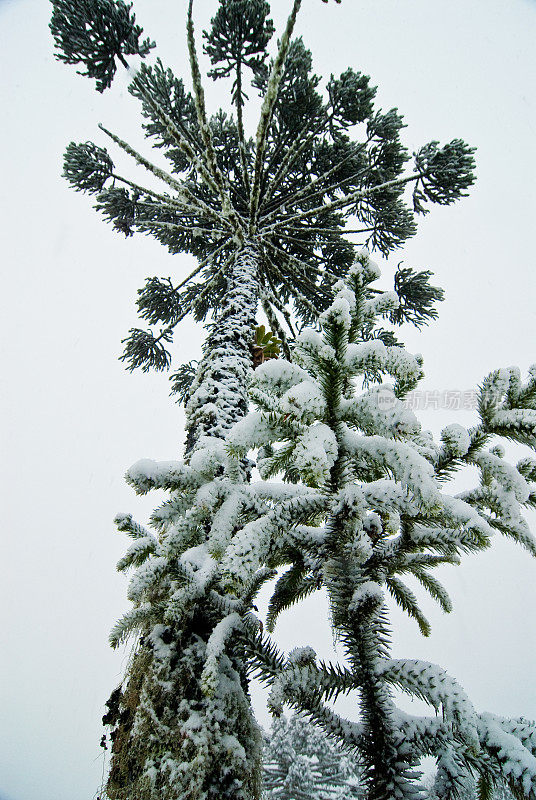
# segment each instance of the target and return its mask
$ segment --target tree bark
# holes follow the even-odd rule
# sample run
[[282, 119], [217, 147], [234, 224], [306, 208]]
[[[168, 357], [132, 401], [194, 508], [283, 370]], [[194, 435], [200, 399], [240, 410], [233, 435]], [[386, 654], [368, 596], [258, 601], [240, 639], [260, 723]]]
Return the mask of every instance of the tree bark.
[[187, 427], [186, 454], [202, 445], [202, 437], [214, 437], [223, 439], [230, 428], [247, 413], [248, 404], [247, 387], [252, 369], [252, 349], [258, 300], [258, 265], [260, 254], [256, 244], [248, 242], [238, 254], [227, 278], [228, 288], [225, 299], [225, 305], [210, 326], [208, 336], [203, 347], [203, 353], [186, 407]]
[[[197, 602], [181, 623], [156, 625], [141, 638], [130, 665], [124, 691], [112, 695], [115, 704], [107, 718], [113, 727], [111, 765], [106, 791], [111, 800], [259, 800], [261, 793], [262, 759], [262, 735], [251, 708], [245, 665], [241, 655], [230, 642], [220, 663], [219, 682], [214, 698], [207, 698], [202, 692], [201, 677], [206, 661], [206, 644], [221, 616], [206, 599]], [[247, 243], [238, 253], [228, 275], [224, 306], [211, 324], [187, 406], [186, 458], [208, 443], [207, 439], [224, 439], [228, 429], [248, 412], [247, 386], [253, 367], [252, 351], [258, 295], [258, 273], [259, 251], [255, 243]], [[247, 468], [241, 478], [247, 481]]]

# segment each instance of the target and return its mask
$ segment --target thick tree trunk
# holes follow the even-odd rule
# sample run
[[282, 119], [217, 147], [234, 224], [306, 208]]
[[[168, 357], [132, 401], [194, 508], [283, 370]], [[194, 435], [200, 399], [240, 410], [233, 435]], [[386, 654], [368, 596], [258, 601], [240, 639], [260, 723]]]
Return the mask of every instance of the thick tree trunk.
[[[108, 723], [114, 725], [110, 774], [106, 790], [111, 800], [258, 800], [261, 794], [262, 736], [251, 709], [245, 665], [230, 643], [220, 663], [219, 682], [213, 697], [206, 697], [200, 688], [208, 638], [221, 617], [207, 600], [198, 601], [181, 623], [156, 625], [142, 639], [132, 660], [124, 692], [118, 694]], [[253, 367], [252, 352], [258, 292], [258, 251], [254, 244], [248, 244], [239, 252], [227, 278], [225, 305], [211, 325], [187, 407], [187, 458], [208, 443], [206, 439], [223, 439], [229, 428], [247, 413], [247, 383]]]

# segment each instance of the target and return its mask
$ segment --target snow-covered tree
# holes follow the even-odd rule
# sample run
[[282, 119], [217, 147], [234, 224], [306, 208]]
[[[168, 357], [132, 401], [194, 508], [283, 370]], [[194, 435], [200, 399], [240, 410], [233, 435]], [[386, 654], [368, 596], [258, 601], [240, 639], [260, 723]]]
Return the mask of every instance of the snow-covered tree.
[[[462, 688], [440, 666], [416, 660], [391, 658], [387, 594], [415, 620], [425, 636], [431, 628], [404, 576], [414, 576], [446, 612], [452, 608], [448, 593], [432, 572], [440, 564], [458, 564], [464, 553], [487, 549], [498, 531], [536, 555], [536, 542], [523, 515], [524, 509], [536, 506], [536, 460], [528, 455], [513, 466], [504, 457], [503, 438], [536, 450], [536, 364], [524, 383], [517, 368], [498, 369], [483, 380], [479, 397], [479, 423], [468, 430], [456, 423], [445, 427], [437, 444], [402, 401], [422, 375], [422, 360], [402, 348], [369, 338], [370, 325], [397, 310], [398, 298], [391, 292], [374, 293], [371, 286], [380, 272], [363, 250], [328, 310], [321, 317], [322, 333], [308, 328], [298, 337], [293, 363], [283, 360], [264, 364], [255, 373], [251, 393], [258, 408], [234, 427], [227, 440], [237, 457], [258, 448], [257, 462], [262, 479], [254, 488], [264, 499], [272, 493], [270, 511], [233, 535], [219, 566], [230, 587], [245, 586], [262, 564], [285, 571], [275, 585], [268, 616], [271, 629], [281, 611], [322, 586], [328, 591], [333, 629], [345, 649], [346, 666], [319, 664], [312, 648], [298, 648], [285, 659], [261, 633], [248, 642], [251, 664], [271, 687], [271, 707], [278, 714], [286, 703], [303, 712], [363, 758], [368, 800], [423, 797], [418, 766], [423, 755], [437, 758], [436, 794], [444, 800], [461, 797], [471, 776], [477, 776], [482, 797], [490, 797], [494, 784], [506, 781], [518, 796], [536, 798], [536, 724], [476, 712]], [[397, 708], [392, 697], [395, 687], [428, 703], [437, 714], [429, 717], [411, 717]], [[327, 702], [352, 690], [358, 691], [360, 723], [342, 720]], [[455, 496], [445, 493], [445, 484], [454, 473], [467, 466], [478, 468], [479, 485]], [[284, 484], [269, 482], [271, 476], [283, 476]]]
[[[218, 437], [201, 437], [189, 455], [188, 463], [140, 461], [129, 470], [126, 478], [139, 494], [156, 488], [170, 491], [170, 499], [152, 515], [151, 523], [158, 537], [133, 521], [130, 515], [118, 515], [118, 527], [136, 540], [118, 566], [120, 570], [138, 566], [130, 583], [129, 596], [136, 606], [118, 624], [111, 637], [115, 646], [133, 630], [146, 631], [134, 656], [125, 692], [114, 693], [105, 722], [113, 727], [113, 754], [108, 793], [130, 791], [135, 784], [138, 792], [169, 792], [169, 796], [179, 796], [187, 789], [203, 792], [208, 780], [223, 793], [221, 763], [227, 763], [226, 777], [241, 772], [251, 776], [259, 734], [246, 709], [244, 647], [236, 638], [238, 632], [255, 635], [258, 623], [249, 611], [258, 588], [275, 573], [260, 563], [245, 581], [230, 581], [227, 574], [222, 575], [221, 561], [236, 531], [249, 522], [255, 530], [256, 520], [269, 512], [274, 489], [265, 498], [257, 485], [244, 481], [244, 459], [230, 459], [225, 442]], [[430, 289], [426, 276], [413, 275], [415, 296]], [[231, 736], [244, 744], [231, 751], [229, 747]], [[401, 313], [401, 319], [412, 318], [416, 306]], [[408, 296], [396, 294], [398, 312]], [[192, 732], [192, 717], [200, 729], [195, 737]], [[387, 341], [392, 341], [392, 332], [379, 331]], [[252, 783], [244, 784], [245, 796], [254, 789]], [[232, 723], [224, 736], [223, 730], [227, 722]], [[247, 554], [243, 572], [248, 572]], [[192, 646], [184, 646], [190, 635]], [[240, 789], [233, 783], [236, 798]], [[370, 325], [366, 335], [374, 336]]]
[[[173, 252], [196, 256], [199, 266], [185, 279], [150, 277], [138, 296], [139, 315], [158, 331], [133, 329], [127, 337], [124, 358], [129, 368], [164, 369], [171, 363], [166, 346], [185, 315], [211, 319], [202, 357], [188, 393], [186, 464], [161, 466], [145, 463], [130, 471], [129, 480], [139, 493], [160, 487], [171, 491], [171, 499], [152, 515], [153, 535], [124, 514], [118, 517], [119, 528], [135, 539], [119, 568], [139, 567], [128, 591], [134, 607], [112, 632], [115, 645], [133, 631], [140, 636], [123, 689], [111, 695], [105, 720], [112, 728], [112, 764], [107, 790], [111, 798], [186, 797], [257, 797], [260, 790], [260, 734], [250, 712], [243, 646], [236, 643], [235, 626], [256, 625], [247, 614], [258, 585], [271, 574], [261, 568], [247, 583], [221, 584], [219, 561], [236, 529], [266, 512], [266, 501], [248, 489], [249, 463], [228, 459], [223, 443], [227, 430], [245, 414], [257, 309], [261, 307], [287, 355], [295, 324], [311, 323], [331, 301], [333, 287], [352, 262], [354, 246], [346, 236], [351, 234], [386, 253], [415, 232], [414, 213], [423, 213], [427, 202], [449, 204], [465, 193], [473, 180], [473, 151], [459, 139], [441, 147], [434, 141], [415, 152], [412, 166], [400, 136], [404, 123], [396, 110], [374, 110], [374, 90], [367, 77], [352, 69], [328, 81], [323, 92], [302, 39], [291, 39], [301, 2], [295, 0], [271, 61], [267, 50], [274, 29], [264, 0], [221, 0], [204, 42], [214, 80], [231, 78], [229, 108], [209, 116], [205, 102], [190, 0], [187, 17], [187, 39], [191, 70], [191, 91], [158, 59], [132, 73], [130, 93], [141, 102], [145, 131], [168, 160], [168, 169], [155, 163], [103, 126], [100, 132], [151, 174], [150, 187], [119, 173], [106, 149], [92, 142], [69, 144], [63, 172], [74, 188], [95, 195], [96, 207], [121, 234], [148, 233]], [[80, 66], [102, 92], [112, 82], [117, 66], [131, 56], [146, 58], [154, 46], [136, 23], [131, 6], [119, 0], [54, 0], [51, 27], [61, 60]], [[419, 324], [434, 316], [433, 303], [441, 294], [428, 284], [427, 274], [400, 269], [395, 280], [400, 304], [392, 314]], [[252, 136], [244, 130], [245, 78], [260, 95], [259, 122]], [[413, 211], [402, 198], [407, 185], [413, 185]], [[176, 385], [184, 387], [185, 370], [179, 370]]]
[[339, 800], [363, 797], [363, 790], [360, 784], [360, 771], [355, 762], [319, 729], [302, 716], [295, 714], [288, 720], [282, 715], [273, 719], [270, 734], [267, 738], [264, 754], [264, 783], [266, 800]]
[[[141, 102], [145, 132], [169, 161], [169, 173], [133, 149], [124, 139], [100, 126], [102, 133], [163, 184], [159, 193], [118, 173], [107, 150], [93, 143], [70, 143], [65, 154], [65, 176], [75, 189], [94, 194], [98, 211], [126, 236], [138, 232], [153, 236], [173, 253], [190, 253], [200, 260], [198, 268], [178, 285], [171, 279], [149, 278], [138, 299], [139, 315], [159, 331], [134, 329], [127, 338], [124, 359], [131, 368], [167, 368], [171, 358], [165, 347], [179, 322], [190, 312], [198, 319], [215, 316], [214, 335], [239, 324], [234, 316], [222, 313], [238, 304], [230, 291], [241, 285], [245, 291], [238, 305], [248, 320], [249, 342], [258, 303], [278, 329], [279, 314], [288, 321], [291, 302], [299, 319], [311, 322], [330, 302], [332, 285], [352, 263], [354, 247], [346, 236], [354, 232], [363, 242], [386, 253], [415, 233], [414, 213], [426, 212], [426, 203], [451, 204], [474, 182], [472, 149], [458, 139], [442, 147], [432, 141], [414, 154], [413, 167], [400, 135], [405, 123], [395, 108], [385, 112], [374, 108], [375, 89], [367, 76], [349, 68], [339, 78], [331, 77], [321, 92], [321, 79], [312, 72], [312, 58], [301, 38], [291, 39], [301, 2], [295, 0], [274, 58], [269, 62], [268, 45], [274, 30], [265, 0], [221, 0], [210, 31], [204, 33], [205, 50], [214, 68], [208, 74], [215, 79], [233, 78], [229, 100], [237, 115], [223, 109], [208, 117], [195, 41], [191, 1], [188, 10], [187, 31], [193, 93], [160, 60], [148, 65], [144, 61], [131, 80], [130, 93]], [[145, 58], [153, 45], [149, 40], [138, 43], [142, 32], [128, 6], [115, 0], [53, 0], [52, 28], [61, 60], [82, 64], [101, 92], [112, 81], [117, 61], [132, 53]], [[262, 103], [254, 138], [244, 131], [245, 82], [248, 76]], [[404, 188], [413, 184], [413, 211], [403, 199]], [[346, 227], [350, 218], [358, 228]]]

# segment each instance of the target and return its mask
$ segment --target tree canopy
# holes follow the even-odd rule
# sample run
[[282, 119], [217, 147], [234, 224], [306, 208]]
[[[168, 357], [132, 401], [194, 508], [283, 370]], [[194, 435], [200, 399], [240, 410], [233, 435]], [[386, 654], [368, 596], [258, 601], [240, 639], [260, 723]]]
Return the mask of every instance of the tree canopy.
[[[127, 237], [137, 231], [154, 237], [173, 253], [191, 253], [200, 263], [185, 280], [150, 277], [138, 295], [139, 316], [158, 330], [132, 329], [127, 339], [124, 358], [129, 368], [167, 368], [171, 360], [167, 348], [177, 324], [190, 313], [200, 320], [218, 311], [228, 290], [228, 268], [245, 241], [254, 241], [258, 249], [257, 277], [260, 301], [273, 326], [281, 316], [294, 331], [289, 315], [293, 310], [298, 324], [311, 323], [330, 302], [331, 288], [352, 263], [356, 241], [387, 254], [415, 233], [415, 214], [426, 212], [428, 203], [449, 204], [464, 194], [474, 180], [473, 150], [458, 138], [441, 148], [435, 141], [421, 147], [412, 158], [401, 140], [405, 122], [396, 108], [384, 111], [375, 107], [375, 90], [368, 77], [352, 67], [325, 82], [314, 73], [312, 55], [301, 38], [291, 38], [301, 2], [296, 0], [274, 57], [270, 58], [269, 47], [274, 30], [265, 1], [221, 0], [209, 31], [204, 32], [205, 50], [213, 67], [208, 73], [215, 81], [231, 77], [230, 106], [208, 115], [194, 34], [193, 3], [188, 4], [187, 35], [191, 69], [191, 89], [160, 61], [143, 63], [131, 82], [130, 92], [140, 101], [146, 135], [168, 160], [167, 171], [133, 149], [123, 138], [101, 126], [102, 132], [163, 184], [158, 192], [118, 173], [107, 150], [92, 143], [71, 143], [66, 151], [64, 175], [75, 189], [96, 195], [96, 209]], [[135, 47], [131, 42], [142, 33], [125, 5], [108, 0], [85, 0], [76, 4], [55, 0], [52, 27], [60, 59], [79, 59], [101, 83], [128, 50], [146, 57], [150, 45]], [[261, 110], [254, 136], [244, 130], [243, 106], [254, 93], [260, 94]], [[100, 1], [102, 17], [123, 20], [121, 37], [110, 24], [95, 31], [85, 25], [85, 18], [95, 13]], [[108, 53], [107, 68], [91, 66], [101, 50]], [[413, 184], [413, 208], [406, 204], [404, 189]]]

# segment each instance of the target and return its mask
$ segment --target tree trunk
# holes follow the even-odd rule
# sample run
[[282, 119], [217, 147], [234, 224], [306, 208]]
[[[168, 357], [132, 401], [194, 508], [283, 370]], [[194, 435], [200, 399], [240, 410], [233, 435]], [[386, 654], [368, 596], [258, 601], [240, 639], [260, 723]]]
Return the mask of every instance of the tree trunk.
[[253, 365], [252, 352], [258, 296], [258, 271], [259, 251], [255, 244], [247, 243], [237, 255], [236, 260], [227, 277], [228, 290], [225, 299], [225, 305], [210, 326], [208, 336], [203, 347], [203, 354], [192, 387], [186, 409], [188, 421], [187, 430], [186, 453], [202, 445], [202, 437], [214, 437], [223, 439], [230, 428], [247, 413], [248, 404], [247, 387]]
[[[181, 623], [155, 625], [140, 641], [129, 668], [125, 690], [117, 696], [108, 723], [113, 725], [111, 767], [106, 790], [111, 800], [258, 800], [261, 794], [262, 766], [262, 735], [252, 713], [245, 667], [240, 654], [235, 652], [230, 642], [220, 663], [219, 682], [213, 697], [206, 697], [200, 688], [208, 638], [222, 617], [206, 599], [198, 601]], [[247, 385], [253, 366], [252, 353], [258, 292], [258, 250], [254, 244], [245, 244], [228, 273], [225, 305], [211, 325], [187, 406], [186, 458], [208, 443], [207, 438], [223, 439], [231, 426], [247, 413]]]

